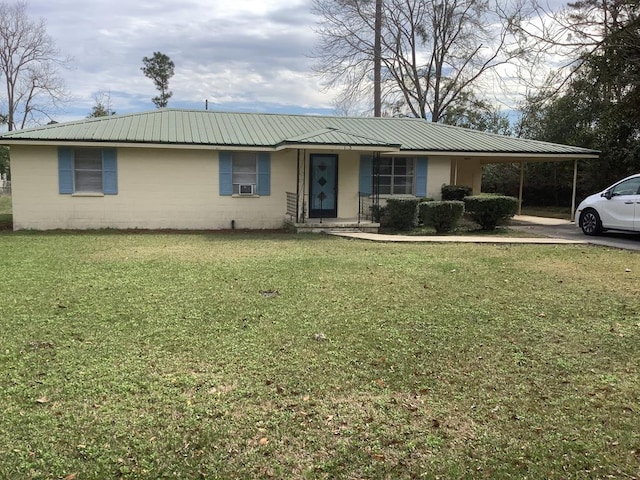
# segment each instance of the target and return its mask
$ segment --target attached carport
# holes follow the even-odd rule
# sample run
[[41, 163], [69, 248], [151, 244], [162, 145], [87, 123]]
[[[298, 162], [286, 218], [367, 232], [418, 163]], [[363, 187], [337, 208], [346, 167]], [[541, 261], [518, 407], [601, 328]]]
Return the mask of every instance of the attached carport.
[[574, 149], [573, 153], [525, 152], [502, 153], [490, 152], [462, 152], [446, 155], [451, 158], [451, 183], [471, 186], [474, 194], [481, 193], [483, 166], [491, 164], [518, 164], [520, 169], [519, 195], [518, 193], [519, 207], [518, 214], [521, 214], [522, 201], [524, 189], [525, 169], [526, 164], [531, 163], [556, 162], [573, 162], [572, 203], [570, 211], [574, 212], [576, 208], [576, 197], [577, 177], [580, 160], [599, 158], [599, 151], [584, 149]]

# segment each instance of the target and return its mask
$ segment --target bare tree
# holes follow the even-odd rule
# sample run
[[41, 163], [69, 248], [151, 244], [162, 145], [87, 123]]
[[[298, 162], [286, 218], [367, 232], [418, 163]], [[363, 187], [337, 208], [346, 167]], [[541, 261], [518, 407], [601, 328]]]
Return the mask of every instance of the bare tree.
[[43, 117], [50, 119], [52, 114], [67, 97], [64, 85], [58, 74], [58, 69], [67, 66], [69, 58], [61, 58], [53, 40], [46, 32], [45, 20], [32, 21], [26, 13], [27, 4], [24, 0], [12, 4], [0, 2], [0, 77], [5, 85], [8, 131], [25, 127], [28, 123], [37, 121]]
[[105, 92], [99, 92], [94, 95], [94, 104], [91, 112], [86, 118], [94, 118], [107, 116], [111, 116], [116, 114], [112, 107], [111, 95], [110, 91]]
[[[508, 63], [524, 56], [524, 52], [517, 43], [512, 30], [525, 13], [525, 0], [518, 0], [508, 3], [504, 0], [383, 0], [382, 5], [380, 54], [382, 69], [381, 87], [383, 102], [397, 112], [438, 121], [447, 108], [462, 92], [474, 89], [482, 77]], [[320, 18], [317, 29], [321, 41], [313, 54], [317, 61], [315, 69], [322, 77], [326, 88], [341, 88], [341, 94], [338, 103], [349, 103], [370, 96], [375, 83], [371, 81], [376, 49], [375, 0], [314, 0], [314, 12]]]
[[539, 68], [531, 78], [543, 78], [544, 84], [532, 84], [532, 94], [539, 97], [539, 90], [544, 90], [551, 98], [562, 89], [577, 71], [595, 57], [622, 56], [631, 68], [640, 69], [640, 4], [635, 0], [579, 0], [555, 9], [536, 0], [534, 11], [530, 17], [517, 24], [516, 28], [522, 48], [542, 59], [538, 65], [548, 65], [546, 75], [542, 75]]

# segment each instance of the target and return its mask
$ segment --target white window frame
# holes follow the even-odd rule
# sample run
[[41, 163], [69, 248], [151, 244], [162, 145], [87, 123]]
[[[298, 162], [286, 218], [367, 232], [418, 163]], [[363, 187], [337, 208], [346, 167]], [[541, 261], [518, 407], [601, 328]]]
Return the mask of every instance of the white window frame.
[[[254, 152], [234, 152], [232, 156], [232, 195], [256, 195], [258, 173], [258, 155]], [[251, 193], [240, 193], [240, 185], [252, 185]], [[253, 168], [251, 171], [251, 162]]]
[[[416, 157], [403, 157], [383, 157], [379, 160], [382, 161], [391, 160], [391, 172], [388, 174], [379, 174], [379, 178], [385, 177], [390, 179], [389, 185], [384, 185], [385, 190], [388, 186], [388, 192], [386, 191], [382, 191], [382, 185], [376, 185], [375, 172], [375, 167], [373, 173], [373, 179], [374, 191], [377, 187], [379, 190], [378, 194], [385, 197], [400, 196], [415, 196], [416, 166]], [[408, 182], [401, 185], [405, 188], [409, 186], [409, 192], [406, 191], [398, 193], [394, 191], [397, 186], [395, 180], [401, 177], [411, 180]], [[406, 161], [406, 167], [411, 169], [411, 173], [402, 175], [396, 173], [396, 169], [400, 167], [395, 164], [399, 160]], [[378, 168], [382, 168], [381, 164]]]
[[[74, 170], [74, 192], [81, 193], [103, 193], [103, 177], [104, 173], [103, 168], [102, 149], [96, 148], [81, 148], [73, 148]], [[88, 160], [100, 165], [99, 167], [82, 165], [83, 160]], [[94, 176], [93, 183], [95, 184], [92, 188], [90, 176]], [[99, 181], [97, 181], [96, 171], [99, 175]]]

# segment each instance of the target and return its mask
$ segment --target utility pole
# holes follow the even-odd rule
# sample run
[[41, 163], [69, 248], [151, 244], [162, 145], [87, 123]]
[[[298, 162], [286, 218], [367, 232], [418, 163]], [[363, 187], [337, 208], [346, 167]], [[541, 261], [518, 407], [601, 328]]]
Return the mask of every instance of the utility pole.
[[382, 24], [382, 0], [376, 0], [374, 34], [375, 38], [374, 39], [374, 117], [381, 117], [382, 113], [381, 108], [381, 46]]

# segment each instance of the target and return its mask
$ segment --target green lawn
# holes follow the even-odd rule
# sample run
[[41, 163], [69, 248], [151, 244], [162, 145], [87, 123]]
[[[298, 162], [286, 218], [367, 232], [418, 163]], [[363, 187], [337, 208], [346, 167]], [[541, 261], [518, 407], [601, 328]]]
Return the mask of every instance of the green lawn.
[[0, 479], [277, 478], [411, 479], [416, 478], [630, 478], [640, 476], [640, 258], [637, 253], [584, 246], [381, 244], [323, 236], [223, 234], [4, 233], [0, 237]]

